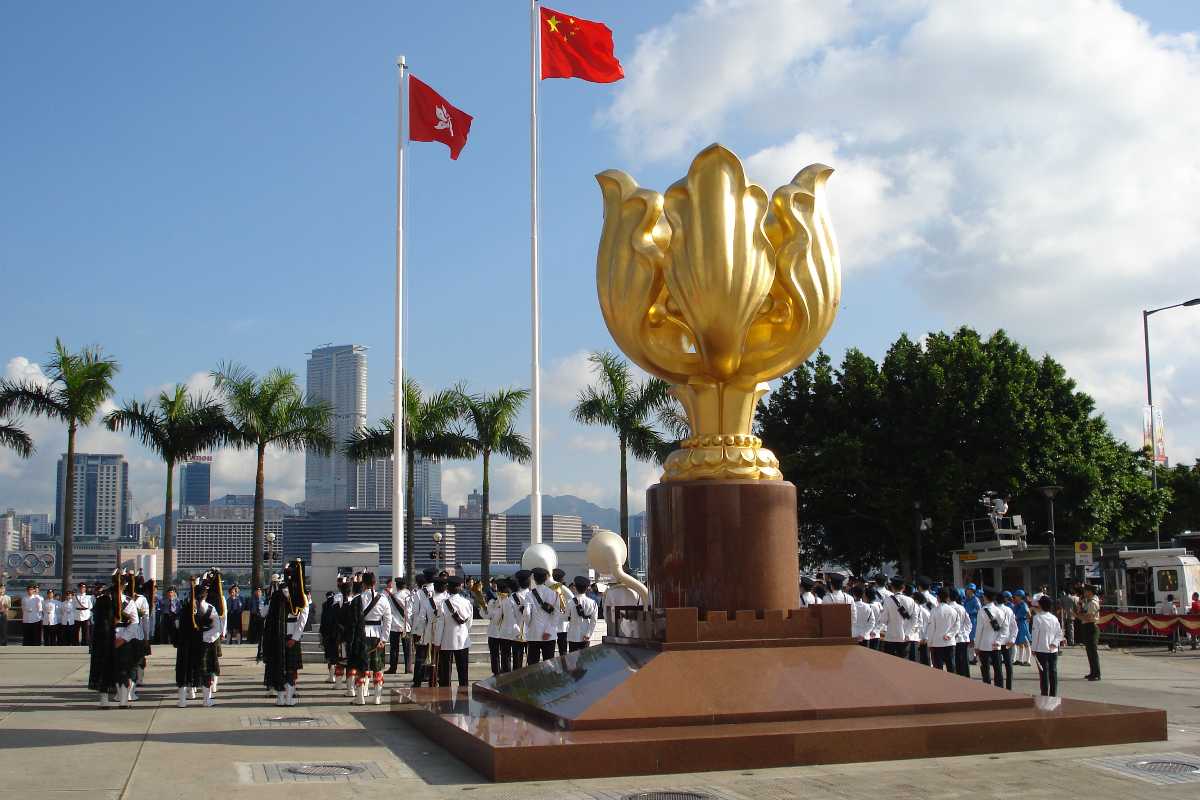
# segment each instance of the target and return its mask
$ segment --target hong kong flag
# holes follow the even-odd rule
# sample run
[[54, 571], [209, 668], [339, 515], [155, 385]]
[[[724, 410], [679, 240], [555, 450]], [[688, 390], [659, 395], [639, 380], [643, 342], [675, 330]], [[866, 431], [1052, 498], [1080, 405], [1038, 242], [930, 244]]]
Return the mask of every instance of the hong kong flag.
[[449, 146], [451, 159], [456, 160], [466, 144], [473, 117], [452, 105], [426, 84], [410, 74], [409, 79], [409, 103], [410, 137], [412, 141], [441, 142]]
[[622, 66], [615, 56], [612, 32], [604, 23], [579, 18], [544, 7], [540, 8], [541, 34], [542, 78], [577, 78], [600, 83], [611, 83], [624, 78]]

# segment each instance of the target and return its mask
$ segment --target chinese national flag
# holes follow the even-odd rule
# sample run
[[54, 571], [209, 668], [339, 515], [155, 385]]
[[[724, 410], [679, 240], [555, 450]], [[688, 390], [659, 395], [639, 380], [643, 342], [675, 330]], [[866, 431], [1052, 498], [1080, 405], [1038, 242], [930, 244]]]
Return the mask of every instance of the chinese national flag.
[[610, 83], [622, 79], [624, 75], [620, 62], [615, 56], [611, 29], [602, 23], [583, 19], [544, 7], [540, 8], [541, 26], [541, 46], [542, 78], [578, 78], [599, 83]]
[[441, 142], [449, 146], [451, 159], [456, 160], [466, 144], [473, 117], [452, 105], [426, 84], [410, 74], [409, 79], [409, 114], [410, 136], [411, 141]]

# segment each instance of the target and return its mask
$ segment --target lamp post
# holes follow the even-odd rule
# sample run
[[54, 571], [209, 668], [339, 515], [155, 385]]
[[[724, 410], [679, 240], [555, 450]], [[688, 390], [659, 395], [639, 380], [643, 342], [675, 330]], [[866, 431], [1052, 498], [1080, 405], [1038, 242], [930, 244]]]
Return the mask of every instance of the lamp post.
[[1047, 486], [1039, 487], [1039, 491], [1047, 498], [1049, 526], [1048, 532], [1050, 551], [1050, 586], [1052, 598], [1057, 608], [1058, 596], [1057, 558], [1056, 543], [1056, 533], [1054, 509], [1054, 497], [1062, 491], [1062, 487], [1057, 485], [1049, 485]]
[[442, 553], [441, 544], [443, 537], [442, 533], [439, 531], [435, 531], [432, 536], [435, 546], [434, 554], [435, 558], [435, 568], [440, 574], [441, 570]]
[[[1147, 403], [1150, 415], [1150, 440], [1152, 471], [1152, 483], [1155, 498], [1158, 494], [1157, 467], [1157, 438], [1152, 393], [1148, 321], [1150, 316], [1161, 311], [1182, 307], [1191, 307], [1200, 306], [1200, 297], [1179, 303], [1149, 310], [1143, 310], [1143, 325], [1146, 381]], [[1156, 549], [1161, 547], [1160, 525], [1156, 520], [1155, 529]]]
[[266, 557], [266, 561], [269, 569], [277, 562], [276, 543], [276, 535], [273, 531], [266, 533], [267, 548]]

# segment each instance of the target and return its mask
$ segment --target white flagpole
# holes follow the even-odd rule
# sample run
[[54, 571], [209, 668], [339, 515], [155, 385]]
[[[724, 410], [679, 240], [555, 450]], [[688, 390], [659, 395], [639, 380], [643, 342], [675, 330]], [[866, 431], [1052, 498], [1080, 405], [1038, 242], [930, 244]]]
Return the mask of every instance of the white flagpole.
[[530, 509], [531, 543], [536, 544], [542, 541], [541, 525], [542, 521], [540, 484], [540, 308], [538, 272], [538, 152], [537, 108], [539, 76], [538, 63], [540, 51], [540, 16], [537, 0], [530, 0], [531, 20], [531, 71], [530, 75], [531, 105], [530, 133], [531, 153], [531, 307], [532, 329], [531, 443], [532, 459]]
[[396, 228], [395, 341], [393, 468], [392, 560], [393, 577], [398, 578], [405, 575], [404, 487], [405, 483], [404, 473], [405, 457], [404, 451], [403, 366], [403, 305], [404, 283], [403, 277], [405, 236], [404, 231], [405, 186], [404, 179], [406, 128], [406, 80], [407, 70], [405, 57], [401, 55], [397, 60], [399, 72], [396, 188], [397, 198]]

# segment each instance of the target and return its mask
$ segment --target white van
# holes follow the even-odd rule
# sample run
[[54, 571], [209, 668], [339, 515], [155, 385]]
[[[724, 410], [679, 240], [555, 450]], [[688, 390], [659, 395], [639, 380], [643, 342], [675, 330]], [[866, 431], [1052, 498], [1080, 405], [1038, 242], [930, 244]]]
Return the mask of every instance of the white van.
[[1152, 609], [1169, 596], [1173, 596], [1181, 612], [1186, 613], [1193, 593], [1200, 592], [1200, 561], [1183, 548], [1136, 550], [1122, 551], [1118, 553], [1124, 567], [1122, 575], [1118, 577], [1118, 588], [1121, 592], [1120, 605], [1129, 608], [1139, 608]]

